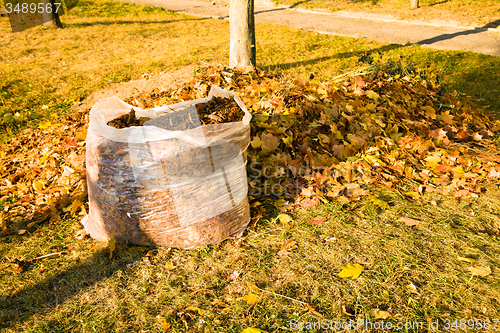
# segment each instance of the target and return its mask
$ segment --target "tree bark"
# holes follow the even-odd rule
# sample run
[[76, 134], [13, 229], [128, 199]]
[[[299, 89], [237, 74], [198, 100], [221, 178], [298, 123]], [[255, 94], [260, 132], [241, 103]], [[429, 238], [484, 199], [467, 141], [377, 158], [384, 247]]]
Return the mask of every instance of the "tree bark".
[[229, 67], [244, 70], [249, 70], [254, 68], [256, 64], [255, 26], [254, 15], [254, 0], [230, 0], [230, 12], [229, 16], [230, 26], [230, 52]]
[[[53, 20], [57, 28], [63, 28], [63, 26], [60, 20], [58, 12], [56, 12], [56, 8], [55, 2], [54, 0], [50, 0], [50, 1], [52, 8], [52, 14]], [[58, 7], [61, 8], [63, 7]]]
[[411, 9], [418, 9], [419, 7], [419, 0], [411, 0]]

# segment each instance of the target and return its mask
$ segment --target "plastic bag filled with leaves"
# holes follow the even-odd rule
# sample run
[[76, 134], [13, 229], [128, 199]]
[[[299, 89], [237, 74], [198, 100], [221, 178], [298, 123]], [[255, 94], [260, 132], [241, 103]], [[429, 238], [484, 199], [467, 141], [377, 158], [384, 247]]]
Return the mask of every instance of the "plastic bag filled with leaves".
[[[154, 245], [170, 247], [191, 248], [219, 242], [230, 237], [240, 236], [250, 221], [250, 215], [247, 197], [246, 152], [250, 139], [250, 114], [241, 100], [234, 94], [213, 86], [207, 98], [144, 110], [130, 105], [115, 97], [96, 103], [90, 113], [86, 152], [87, 176], [89, 196], [89, 214], [81, 221], [87, 231], [94, 239], [105, 240], [113, 238], [119, 241], [143, 245]], [[206, 103], [216, 97], [233, 98], [244, 113], [241, 121], [202, 125], [196, 111], [196, 104]], [[109, 122], [120, 116], [130, 114], [131, 109], [135, 110], [134, 118], [141, 119], [143, 126], [133, 126], [119, 129], [108, 126]], [[179, 130], [180, 125], [185, 126], [184, 130]]]

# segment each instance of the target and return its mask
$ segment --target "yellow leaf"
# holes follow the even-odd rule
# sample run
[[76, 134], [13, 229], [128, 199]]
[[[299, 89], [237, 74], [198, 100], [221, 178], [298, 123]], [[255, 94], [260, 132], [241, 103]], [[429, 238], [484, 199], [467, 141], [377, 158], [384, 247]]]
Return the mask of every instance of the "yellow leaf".
[[377, 309], [373, 309], [368, 313], [375, 319], [386, 319], [392, 316], [391, 315], [389, 312], [383, 310]]
[[327, 91], [325, 89], [319, 88], [318, 87], [317, 92], [322, 95], [327, 95]]
[[249, 327], [245, 329], [240, 333], [267, 333], [267, 331], [264, 331], [260, 329], [256, 328]]
[[46, 155], [43, 155], [40, 159], [39, 165], [43, 164], [48, 158], [49, 157], [48, 154], [44, 154]]
[[256, 135], [250, 143], [254, 149], [261, 147], [264, 142], [260, 139], [258, 135]]
[[46, 122], [40, 122], [38, 126], [39, 129], [47, 129], [49, 127], [58, 127], [62, 125], [63, 124], [53, 124], [49, 121], [44, 121]]
[[369, 98], [373, 99], [373, 100], [377, 101], [380, 97], [377, 93], [371, 90], [369, 90], [365, 92], [365, 95]]
[[77, 132], [76, 135], [75, 135], [78, 141], [84, 141], [86, 140], [87, 130], [86, 128], [81, 131]]
[[255, 293], [259, 293], [260, 291], [260, 290], [256, 285], [249, 283], [247, 283], [247, 287], [251, 292]]
[[277, 218], [279, 219], [282, 224], [286, 225], [290, 222], [293, 222], [293, 220], [289, 215], [285, 214], [279, 214]]
[[431, 106], [426, 106], [422, 109], [425, 111], [427, 117], [431, 118], [432, 119], [436, 119], [436, 113], [435, 109]]
[[358, 278], [362, 272], [364, 268], [362, 265], [356, 264], [349, 264], [347, 265], [342, 267], [342, 269], [338, 276], [343, 278], [347, 278], [351, 277], [353, 279]]
[[283, 137], [282, 140], [285, 144], [290, 145], [293, 143], [293, 136], [285, 136], [287, 137]]
[[0, 158], [5, 158], [6, 156], [5, 152], [3, 151], [1, 152], [0, 153]]
[[52, 125], [50, 121], [45, 121], [47, 122], [40, 122], [38, 126], [39, 129], [45, 129], [49, 127], [51, 127], [51, 125]]
[[63, 212], [70, 212], [71, 215], [75, 214], [79, 207], [80, 208], [83, 204], [84, 203], [80, 200], [74, 200], [68, 207], [64, 208], [63, 207]]
[[40, 191], [44, 188], [44, 184], [40, 181], [36, 180], [33, 183], [33, 187], [35, 190], [36, 191]]
[[111, 259], [114, 251], [115, 251], [116, 247], [116, 240], [115, 238], [111, 238], [108, 242], [109, 249], [110, 251], [109, 255], [109, 259]]
[[172, 262], [168, 262], [165, 264], [165, 268], [168, 270], [172, 270], [176, 268], [178, 266], [175, 266]]
[[186, 308], [186, 311], [192, 312], [196, 312], [200, 315], [202, 315], [204, 311], [204, 310], [197, 307], [192, 306], [188, 306], [190, 307]]
[[279, 199], [275, 201], [273, 205], [278, 208], [282, 207], [286, 202], [286, 200], [284, 199]]
[[472, 264], [472, 262], [473, 264], [475, 260], [473, 259], [468, 258], [464, 257], [462, 257], [458, 256], [457, 258], [458, 260], [468, 262]]
[[381, 207], [379, 208], [386, 209], [388, 207], [388, 203], [385, 201], [381, 199], [371, 196], [369, 197], [368, 197], [372, 203], [376, 206]]
[[483, 277], [485, 277], [491, 274], [491, 270], [490, 267], [481, 267], [475, 266], [477, 267], [467, 267], [467, 268], [473, 275], [477, 275]]
[[243, 301], [244, 299], [247, 303], [249, 305], [255, 304], [260, 301], [261, 297], [260, 296], [255, 294], [252, 292], [243, 297]]
[[411, 198], [415, 200], [419, 200], [420, 198], [420, 196], [418, 192], [414, 191], [410, 191], [406, 192], [403, 192], [404, 195]]

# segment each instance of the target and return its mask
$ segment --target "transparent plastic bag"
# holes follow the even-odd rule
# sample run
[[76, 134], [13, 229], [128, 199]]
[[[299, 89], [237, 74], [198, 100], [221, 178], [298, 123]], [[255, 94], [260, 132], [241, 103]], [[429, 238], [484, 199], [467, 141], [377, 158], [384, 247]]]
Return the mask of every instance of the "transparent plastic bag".
[[[219, 242], [227, 238], [240, 236], [250, 221], [249, 205], [247, 198], [246, 151], [250, 141], [250, 114], [240, 99], [232, 93], [213, 86], [207, 98], [190, 101], [167, 106], [144, 110], [132, 106], [115, 97], [96, 103], [90, 113], [90, 120], [86, 143], [87, 178], [89, 195], [89, 214], [81, 221], [87, 231], [94, 239], [105, 240], [113, 238], [119, 241], [143, 245], [153, 245], [184, 248], [191, 248]], [[192, 111], [195, 104], [208, 102], [213, 97], [233, 98], [244, 112], [243, 121], [228, 123], [198, 126], [184, 131], [172, 130], [149, 125], [118, 129], [107, 126], [108, 122], [134, 109], [137, 117], [148, 117], [153, 125], [155, 117], [164, 116], [167, 112], [171, 119], [198, 116]]]

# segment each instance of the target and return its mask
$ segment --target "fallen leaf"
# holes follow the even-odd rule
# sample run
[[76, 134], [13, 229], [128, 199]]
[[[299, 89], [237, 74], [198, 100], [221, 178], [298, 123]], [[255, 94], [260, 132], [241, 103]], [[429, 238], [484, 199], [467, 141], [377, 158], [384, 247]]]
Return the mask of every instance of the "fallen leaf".
[[261, 300], [261, 296], [258, 295], [252, 292], [250, 292], [250, 293], [244, 296], [243, 299], [243, 300], [247, 302], [248, 305], [252, 305], [257, 303]]
[[75, 238], [81, 240], [85, 239], [88, 235], [85, 229], [83, 229], [79, 230], [75, 235]]
[[328, 218], [320, 216], [318, 217], [312, 218], [309, 222], [310, 224], [319, 225], [323, 224], [327, 219]]
[[260, 136], [263, 143], [261, 147], [263, 153], [268, 153], [272, 152], [277, 149], [280, 143], [280, 139], [276, 137], [273, 134], [264, 132]]
[[454, 195], [454, 197], [461, 197], [466, 196], [470, 194], [470, 191], [466, 189], [464, 189], [457, 191]]
[[342, 267], [340, 272], [338, 274], [339, 277], [345, 278], [349, 278], [349, 277], [353, 279], [358, 278], [362, 272], [364, 268], [362, 265], [356, 264], [349, 264], [347, 265]]
[[474, 267], [467, 267], [467, 268], [473, 275], [477, 275], [481, 277], [485, 277], [491, 274], [492, 272], [490, 267], [478, 266]]
[[387, 311], [382, 310], [378, 309], [373, 309], [369, 311], [369, 314], [375, 319], [386, 319], [392, 317], [392, 315]]
[[457, 256], [457, 259], [461, 261], [472, 263], [476, 262], [474, 261], [476, 260], [464, 257]]
[[109, 250], [110, 250], [109, 255], [109, 259], [112, 259], [113, 253], [115, 251], [116, 247], [116, 240], [115, 238], [111, 238], [108, 242]]
[[35, 190], [36, 191], [41, 191], [44, 187], [45, 185], [40, 181], [36, 180], [34, 181], [33, 182], [33, 187]]
[[381, 199], [376, 197], [371, 196], [367, 198], [376, 206], [380, 207], [382, 209], [387, 209], [388, 207], [388, 203], [385, 201]]
[[165, 268], [168, 270], [172, 270], [176, 268], [178, 266], [176, 266], [171, 262], [170, 261], [165, 263]]
[[78, 146], [78, 145], [75, 138], [65, 138], [63, 148], [79, 147]]
[[412, 293], [418, 293], [417, 290], [416, 286], [412, 283], [411, 282], [407, 285], [406, 286], [407, 290]]
[[375, 92], [371, 90], [369, 90], [365, 92], [365, 95], [370, 98], [376, 101], [381, 97]]
[[160, 323], [161, 324], [164, 331], [168, 330], [170, 328], [170, 324], [165, 320], [165, 318], [159, 315], [158, 314], [157, 318]]
[[196, 312], [200, 315], [202, 315], [204, 311], [204, 310], [194, 306], [190, 306], [186, 308], [186, 311], [191, 312]]
[[453, 171], [453, 168], [449, 166], [441, 164], [436, 167], [437, 172], [438, 171], [444, 173]]
[[293, 219], [287, 214], [279, 214], [277, 217], [280, 222], [284, 225], [286, 226], [287, 225], [291, 222], [293, 222]]
[[228, 277], [227, 280], [230, 281], [234, 282], [235, 281], [238, 279], [241, 273], [237, 270], [233, 271]]
[[402, 222], [407, 226], [417, 226], [420, 222], [421, 221], [410, 218], [406, 217], [402, 217], [398, 219], [398, 222]]
[[260, 291], [260, 289], [255, 285], [248, 282], [247, 283], [247, 287], [249, 290], [250, 291], [254, 293], [259, 293]]
[[316, 316], [321, 318], [325, 318], [324, 317], [322, 314], [315, 310], [315, 309], [311, 304], [307, 304], [306, 306], [307, 310]]
[[249, 327], [245, 329], [240, 333], [267, 333], [267, 332], [257, 328]]
[[278, 255], [284, 255], [289, 253], [298, 248], [298, 244], [295, 240], [291, 239], [289, 239], [282, 244], [282, 248], [278, 253]]

